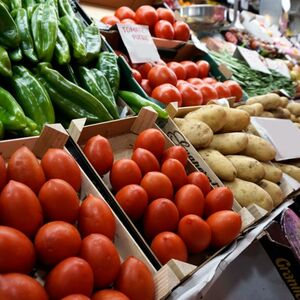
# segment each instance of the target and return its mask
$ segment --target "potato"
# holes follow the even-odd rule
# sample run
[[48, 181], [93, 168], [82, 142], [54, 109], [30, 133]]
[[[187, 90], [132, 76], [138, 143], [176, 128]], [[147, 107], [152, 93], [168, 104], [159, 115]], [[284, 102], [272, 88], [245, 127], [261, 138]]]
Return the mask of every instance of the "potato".
[[247, 156], [239, 155], [229, 155], [225, 157], [228, 158], [231, 162], [235, 168], [237, 172], [237, 176], [236, 177], [247, 181], [256, 182], [254, 183], [261, 181], [264, 177], [265, 173], [264, 168], [260, 162], [253, 158]]
[[282, 178], [282, 172], [280, 169], [273, 165], [269, 163], [267, 163], [261, 162], [261, 163], [264, 168], [265, 174], [264, 179], [271, 181], [275, 183], [279, 183]]
[[245, 111], [249, 113], [250, 116], [259, 116], [261, 115], [263, 111], [263, 107], [261, 103], [253, 103], [255, 104], [247, 105], [242, 105], [237, 107], [237, 109], [240, 109]]
[[279, 168], [283, 172], [287, 174], [292, 177], [299, 182], [300, 182], [300, 168], [292, 165], [277, 163], [275, 163], [275, 166]]
[[259, 116], [261, 117], [270, 118], [274, 118], [274, 117], [273, 113], [272, 113], [268, 111], [263, 111], [261, 115]]
[[281, 105], [280, 106], [284, 108], [287, 107], [287, 106], [289, 102], [288, 98], [286, 97], [280, 97]]
[[255, 116], [261, 116], [262, 112], [263, 114], [264, 109], [263, 105], [260, 103], [255, 103], [250, 106], [254, 107], [255, 111]]
[[245, 150], [240, 153], [241, 154], [252, 157], [260, 161], [269, 161], [274, 159], [276, 155], [276, 151], [272, 144], [260, 137], [253, 135], [249, 135], [248, 133], [248, 144]]
[[205, 105], [196, 110], [189, 113], [183, 118], [188, 119], [195, 119], [201, 121], [205, 123], [211, 128], [213, 132], [217, 132], [219, 130], [225, 125], [226, 121], [226, 113], [225, 109], [221, 106], [215, 105]]
[[209, 147], [219, 151], [220, 152], [224, 155], [234, 154], [238, 153], [242, 151], [247, 147], [248, 141], [248, 136], [246, 133], [240, 132], [231, 132], [229, 133], [215, 134], [211, 143]]
[[256, 129], [255, 126], [250, 123], [246, 129], [246, 131], [248, 134], [252, 134], [257, 136], [261, 136], [260, 135]]
[[230, 161], [223, 155], [218, 151], [213, 149], [206, 149], [198, 151], [200, 155], [213, 171], [221, 180], [232, 181], [235, 179], [236, 175], [236, 170]]
[[224, 185], [230, 188], [234, 194], [234, 198], [238, 201], [241, 206], [246, 207], [251, 204], [256, 204], [268, 211], [271, 211], [273, 208], [273, 202], [271, 197], [266, 191], [256, 184], [252, 182], [245, 181], [241, 179], [236, 178], [233, 182], [224, 182]]
[[263, 179], [257, 184], [266, 191], [271, 197], [273, 202], [273, 206], [275, 207], [277, 206], [283, 201], [284, 197], [283, 193], [280, 187], [276, 184], [270, 181]]
[[281, 107], [278, 107], [278, 108], [274, 110], [270, 110], [270, 111], [273, 115], [276, 118], [285, 119], [289, 119], [291, 115], [291, 114], [288, 109], [285, 109]]
[[224, 108], [226, 112], [227, 116], [226, 124], [224, 125], [220, 131], [221, 133], [232, 132], [241, 131], [245, 129], [246, 129], [250, 122], [250, 117], [248, 113], [244, 111], [237, 109], [225, 107]]
[[293, 122], [298, 122], [297, 116], [292, 113], [291, 112], [290, 120]]
[[182, 132], [195, 148], [199, 149], [200, 148], [206, 148], [211, 142], [213, 138], [213, 133], [210, 127], [204, 123], [204, 122], [193, 119], [183, 119], [175, 118], [174, 121], [179, 128]]
[[300, 103], [292, 102], [288, 104], [287, 107], [288, 110], [297, 117], [299, 117], [300, 115]]
[[246, 104], [248, 104], [261, 103], [263, 106], [265, 111], [266, 110], [275, 109], [281, 105], [281, 101], [280, 96], [274, 93], [269, 93], [269, 94], [253, 97], [249, 98], [246, 102]]
[[295, 122], [294, 124], [300, 129], [300, 123]]

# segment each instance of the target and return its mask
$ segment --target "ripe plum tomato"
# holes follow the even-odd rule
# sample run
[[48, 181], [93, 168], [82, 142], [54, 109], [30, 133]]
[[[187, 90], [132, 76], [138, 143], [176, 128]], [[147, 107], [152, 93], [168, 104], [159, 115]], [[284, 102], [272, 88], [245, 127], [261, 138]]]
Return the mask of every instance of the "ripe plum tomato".
[[142, 5], [136, 10], [136, 14], [135, 21], [138, 23], [136, 24], [148, 25], [150, 28], [154, 26], [158, 20], [158, 15], [156, 11], [152, 6], [146, 5]]
[[55, 222], [50, 222], [42, 226], [37, 233], [35, 237], [34, 243], [36, 252], [39, 259], [43, 264], [48, 265], [55, 265], [61, 261], [69, 257], [76, 256], [79, 252], [81, 244], [81, 238], [79, 233], [77, 229], [72, 225], [66, 222], [58, 221], [53, 221]]
[[5, 185], [7, 181], [7, 170], [5, 162], [1, 154], [0, 155], [0, 193], [1, 191]]
[[186, 72], [185, 69], [180, 63], [176, 62], [170, 62], [166, 64], [168, 65], [167, 66], [176, 74], [177, 80], [185, 80], [186, 76]]
[[190, 173], [188, 176], [188, 182], [189, 184], [193, 184], [199, 187], [201, 190], [204, 196], [206, 196], [211, 190], [212, 189], [208, 178], [205, 174], [199, 171], [197, 171]]
[[136, 148], [141, 148], [149, 150], [150, 152], [154, 154], [157, 159], [160, 159], [163, 153], [165, 145], [165, 138], [161, 131], [157, 129], [153, 128], [149, 128], [149, 129], [144, 130], [140, 133], [136, 139], [134, 146], [134, 150], [138, 149]]
[[165, 20], [159, 20], [155, 25], [154, 30], [155, 36], [159, 38], [167, 39], [172, 40], [174, 37], [174, 29], [171, 23]]
[[94, 233], [98, 233], [102, 234], [106, 236], [113, 241], [115, 235], [116, 227], [116, 223], [115, 218], [110, 208], [102, 198], [93, 196], [92, 194], [89, 194], [82, 203], [80, 207], [78, 221], [78, 228], [80, 233], [83, 238], [90, 234]]
[[151, 241], [158, 233], [165, 231], [176, 231], [179, 220], [179, 214], [176, 206], [171, 200], [164, 198], [159, 198], [150, 203], [146, 210], [144, 217], [143, 222], [144, 233], [147, 239]]
[[174, 31], [174, 39], [177, 40], [184, 41], [188, 41], [190, 37], [190, 29], [188, 25], [184, 22], [180, 21], [175, 21], [177, 22], [173, 23]]
[[73, 295], [69, 295], [61, 299], [62, 300], [90, 300], [92, 299], [84, 295], [80, 294], [71, 294]]
[[168, 232], [166, 231], [158, 234], [153, 240], [151, 244], [151, 248], [154, 253], [158, 259], [163, 265], [167, 263], [170, 259], [176, 259], [185, 262], [187, 261], [188, 255], [186, 246], [183, 240], [176, 234], [172, 232]]
[[173, 188], [172, 183], [168, 177], [164, 174], [160, 172], [148, 172], [143, 178], [141, 182], [141, 186], [145, 189], [148, 195], [149, 199], [149, 201], [152, 201], [159, 198], [163, 198], [172, 199], [173, 197]]
[[[10, 227], [4, 226], [0, 226], [0, 273], [11, 273], [15, 272], [20, 273], [29, 273], [31, 272], [35, 262], [35, 254], [34, 247], [32, 243], [27, 236], [20, 231]], [[22, 251], [15, 251], [19, 249]]]
[[100, 234], [91, 234], [83, 239], [80, 251], [80, 257], [87, 261], [91, 267], [93, 271], [94, 277], [94, 286], [97, 288], [104, 288], [110, 285], [115, 279], [117, 275], [120, 268], [120, 258], [117, 250], [115, 246], [112, 241], [105, 236]]
[[141, 84], [141, 85], [143, 89], [146, 93], [147, 95], [151, 96], [152, 91], [152, 87], [151, 87], [148, 79], [142, 79]]
[[168, 104], [172, 102], [178, 102], [178, 106], [182, 106], [182, 97], [178, 89], [174, 86], [168, 83], [166, 83], [159, 86], [158, 86], [152, 91], [151, 96], [152, 97], [159, 101], [163, 103]]
[[198, 67], [195, 62], [189, 61], [183, 61], [181, 62], [180, 62], [185, 69], [186, 73], [186, 79], [193, 78], [197, 78], [198, 76], [198, 71], [199, 73]]
[[177, 160], [181, 162], [184, 167], [186, 167], [188, 158], [188, 156], [187, 152], [184, 147], [180, 146], [173, 146], [166, 149], [163, 154], [162, 161], [163, 162], [168, 159], [171, 158], [177, 159]]
[[213, 213], [209, 216], [206, 221], [211, 228], [212, 236], [211, 245], [214, 247], [219, 248], [224, 246], [228, 244], [234, 240], [238, 236], [240, 232], [242, 223], [241, 218], [239, 214], [233, 211], [229, 210], [224, 210]]
[[152, 68], [153, 67], [151, 63], [145, 63], [143, 64], [137, 64], [133, 65], [133, 68], [138, 70], [142, 76], [143, 79], [147, 79], [148, 74], [149, 72]]
[[230, 210], [232, 209], [233, 201], [234, 197], [232, 191], [227, 187], [216, 187], [207, 194], [205, 198], [205, 214], [208, 218], [212, 213], [222, 210]]
[[[138, 259], [134, 257], [130, 256], [121, 264], [120, 270], [117, 278], [114, 285], [115, 289], [123, 293], [131, 300], [153, 300], [155, 297], [155, 287], [153, 277], [147, 266], [143, 262]], [[122, 298], [121, 300], [126, 300]]]
[[167, 176], [168, 176], [172, 183], [174, 190], [176, 191], [180, 188], [187, 183], [187, 175], [184, 167], [181, 162], [176, 159], [170, 158], [166, 160], [162, 164], [161, 168], [161, 172]]
[[136, 24], [135, 20], [128, 18], [121, 20], [121, 22], [119, 23], [124, 24]]
[[183, 106], [194, 106], [201, 105], [203, 101], [203, 97], [201, 91], [197, 88], [191, 84], [184, 84], [179, 86], [178, 85], [178, 89], [180, 93], [181, 93]]
[[52, 269], [46, 278], [45, 289], [50, 299], [59, 300], [64, 297], [73, 294], [81, 294], [86, 296], [90, 296], [92, 294], [94, 278], [92, 269], [88, 262], [81, 258], [77, 257], [69, 257], [58, 264]]
[[186, 81], [189, 83], [193, 85], [197, 85], [195, 86], [203, 84], [203, 80], [199, 78], [190, 78]]
[[7, 274], [0, 274], [0, 299], [7, 300], [48, 300], [48, 297], [44, 288], [36, 280], [31, 277], [27, 275], [16, 273], [11, 273]]
[[210, 245], [211, 239], [211, 230], [208, 224], [200, 217], [196, 215], [191, 214], [183, 217], [180, 221], [178, 227], [178, 234], [182, 239], [184, 241], [189, 253], [199, 253], [206, 249]]
[[108, 172], [112, 167], [114, 159], [112, 148], [109, 141], [104, 137], [100, 135], [96, 135], [88, 140], [84, 147], [83, 151], [86, 156], [92, 165], [98, 173], [101, 176]]
[[172, 10], [165, 8], [159, 8], [157, 9], [158, 19], [160, 20], [164, 20], [169, 21], [172, 25], [175, 21], [175, 16]]
[[136, 162], [140, 169], [142, 173], [142, 176], [151, 171], [158, 171], [160, 170], [160, 166], [158, 161], [154, 154], [148, 150], [143, 148], [139, 148], [135, 149], [132, 155], [131, 159]]
[[130, 300], [127, 296], [119, 291], [110, 289], [106, 289], [97, 292], [92, 296], [91, 300]]
[[156, 65], [149, 71], [148, 75], [148, 79], [150, 84], [152, 88], [154, 88], [160, 85], [167, 83], [171, 84], [174, 86], [176, 86], [177, 80], [176, 74], [169, 68], [166, 66], [160, 65]]
[[227, 98], [231, 97], [231, 93], [229, 88], [224, 84], [220, 82], [216, 82], [218, 83], [213, 84], [213, 86], [215, 89], [218, 95], [219, 100], [220, 99], [223, 98]]
[[135, 19], [135, 12], [130, 8], [126, 6], [121, 6], [116, 10], [114, 14], [119, 20], [128, 19]]
[[204, 83], [206, 84], [199, 85], [199, 90], [201, 91], [203, 98], [203, 104], [205, 104], [209, 102], [210, 100], [214, 100], [218, 99], [218, 95], [215, 89], [211, 85]]
[[215, 79], [211, 77], [207, 77], [202, 79], [203, 80], [203, 84], [204, 83], [211, 85], [215, 84], [217, 82], [216, 79]]
[[229, 81], [225, 81], [224, 83], [229, 89], [232, 97], [236, 97], [236, 98], [235, 102], [239, 102], [242, 98], [243, 97], [243, 93], [242, 89], [238, 83], [232, 80], [227, 80]]
[[146, 208], [148, 204], [148, 196], [146, 191], [140, 186], [136, 184], [131, 184], [126, 186], [125, 186], [121, 189], [118, 192], [115, 196], [116, 199], [122, 208], [129, 217], [134, 221], [139, 220], [143, 215]]
[[102, 18], [101, 19], [100, 21], [105, 24], [112, 26], [118, 23], [120, 23], [120, 19], [114, 16], [106, 16]]
[[201, 217], [203, 215], [205, 200], [202, 192], [198, 186], [191, 184], [187, 184], [185, 185], [179, 189], [175, 195], [175, 203], [178, 209], [180, 216], [181, 217], [182, 217], [189, 214], [193, 214], [197, 215]]
[[200, 78], [204, 78], [208, 76], [210, 70], [210, 66], [208, 62], [204, 60], [200, 60], [195, 63], [197, 64], [199, 71], [198, 75]]
[[114, 191], [116, 192], [119, 190], [123, 187], [129, 184], [139, 184], [142, 178], [142, 174], [140, 169], [137, 164], [133, 160], [129, 159], [120, 159], [115, 162], [110, 172], [110, 182]]
[[139, 71], [135, 69], [132, 69], [132, 74], [136, 81], [137, 81], [140, 85], [142, 81], [142, 77]]

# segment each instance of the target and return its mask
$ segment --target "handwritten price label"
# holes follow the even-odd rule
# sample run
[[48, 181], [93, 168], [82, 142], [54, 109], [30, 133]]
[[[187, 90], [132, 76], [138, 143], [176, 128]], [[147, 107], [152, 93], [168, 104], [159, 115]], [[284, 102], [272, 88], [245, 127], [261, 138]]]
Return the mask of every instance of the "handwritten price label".
[[117, 24], [118, 29], [125, 46], [129, 54], [132, 63], [156, 62], [160, 60], [160, 56], [159, 55], [148, 28], [148, 26], [137, 25], [133, 24]]

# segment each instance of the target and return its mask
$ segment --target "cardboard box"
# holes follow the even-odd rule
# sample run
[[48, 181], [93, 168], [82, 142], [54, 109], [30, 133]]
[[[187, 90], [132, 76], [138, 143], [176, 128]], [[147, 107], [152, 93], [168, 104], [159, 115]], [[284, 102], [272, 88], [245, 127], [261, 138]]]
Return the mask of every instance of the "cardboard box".
[[156, 2], [160, 2], [159, 1], [151, 0], [86, 0], [82, 1], [82, 0], [80, 2], [80, 4], [86, 3], [90, 3], [95, 4], [98, 6], [100, 6], [112, 8], [116, 9], [122, 6], [127, 6], [133, 9], [134, 10], [143, 5], [152, 5]]

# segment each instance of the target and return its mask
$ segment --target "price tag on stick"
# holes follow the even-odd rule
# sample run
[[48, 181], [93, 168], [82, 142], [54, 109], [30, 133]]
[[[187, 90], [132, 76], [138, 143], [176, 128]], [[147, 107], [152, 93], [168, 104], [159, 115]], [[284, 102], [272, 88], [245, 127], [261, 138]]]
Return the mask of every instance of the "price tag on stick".
[[156, 47], [150, 34], [148, 26], [139, 25], [133, 24], [117, 24], [118, 29], [122, 39], [129, 54], [132, 63], [156, 62], [160, 60], [160, 56], [159, 55]]

